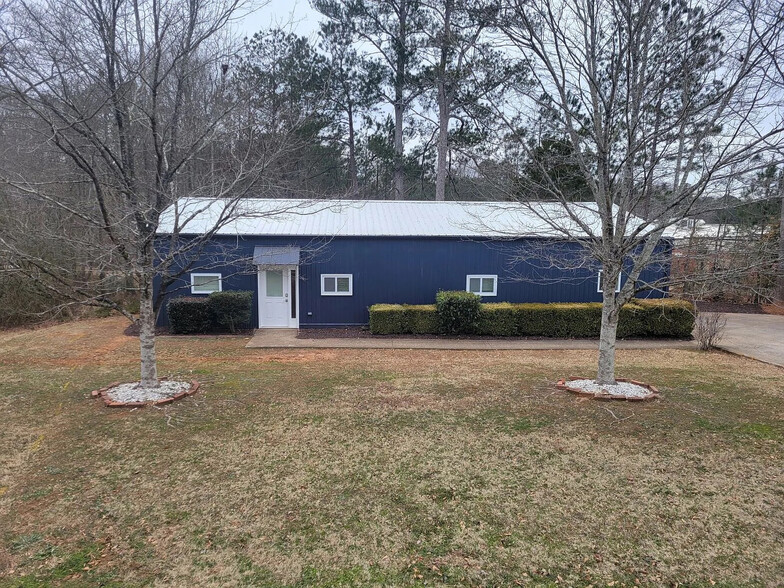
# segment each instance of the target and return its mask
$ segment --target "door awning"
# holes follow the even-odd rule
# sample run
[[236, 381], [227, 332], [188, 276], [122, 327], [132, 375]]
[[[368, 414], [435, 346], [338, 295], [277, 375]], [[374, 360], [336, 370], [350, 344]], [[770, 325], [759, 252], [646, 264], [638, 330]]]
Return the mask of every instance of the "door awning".
[[259, 246], [254, 247], [254, 264], [262, 266], [289, 265], [299, 265], [300, 259], [300, 248], [296, 246], [275, 247]]

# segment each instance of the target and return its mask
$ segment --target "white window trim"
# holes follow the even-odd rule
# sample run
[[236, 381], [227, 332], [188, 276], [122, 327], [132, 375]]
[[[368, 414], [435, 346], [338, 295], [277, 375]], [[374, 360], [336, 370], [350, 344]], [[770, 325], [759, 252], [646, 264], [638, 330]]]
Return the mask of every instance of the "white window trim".
[[476, 274], [466, 275], [466, 291], [471, 293], [470, 286], [470, 280], [478, 278], [480, 279], [480, 291], [481, 289], [481, 279], [493, 279], [493, 292], [473, 292], [476, 294], [483, 297], [497, 296], [498, 275], [490, 275], [484, 274], [480, 275]]
[[[196, 272], [190, 274], [191, 290], [191, 294], [202, 295], [209, 295], [210, 293], [222, 291], [222, 273], [200, 273]], [[209, 292], [204, 291], [194, 290], [194, 277], [202, 277], [217, 278], [217, 283], [218, 287], [217, 290], [212, 290]]]
[[[353, 274], [321, 274], [320, 278], [321, 288], [321, 296], [353, 296]], [[324, 284], [326, 278], [335, 278], [336, 281], [335, 286], [337, 291], [337, 279], [342, 278], [349, 278], [349, 292], [329, 292], [325, 291]]]
[[[602, 276], [603, 270], [599, 270], [597, 280], [597, 293], [603, 293], [602, 286]], [[619, 272], [618, 276], [618, 280], [615, 292], [620, 292], [621, 288], [622, 273]]]

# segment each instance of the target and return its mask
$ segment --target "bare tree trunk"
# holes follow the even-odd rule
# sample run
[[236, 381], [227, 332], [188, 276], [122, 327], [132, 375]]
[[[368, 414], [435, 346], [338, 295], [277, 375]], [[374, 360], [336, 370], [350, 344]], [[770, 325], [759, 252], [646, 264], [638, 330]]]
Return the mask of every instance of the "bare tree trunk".
[[445, 196], [446, 188], [448, 156], [448, 128], [450, 116], [449, 111], [449, 106], [446, 100], [446, 93], [443, 82], [439, 82], [439, 90], [438, 94], [439, 108], [439, 128], [437, 152], [436, 188], [435, 197], [436, 201], [445, 201]]
[[609, 293], [605, 284], [603, 297], [601, 327], [599, 346], [599, 353], [597, 377], [596, 383], [606, 385], [615, 384], [615, 362], [616, 342], [619, 313], [615, 300], [614, 287], [611, 287]]
[[155, 343], [155, 315], [153, 305], [153, 290], [151, 278], [145, 277], [143, 280], [140, 297], [140, 314], [139, 318], [140, 332], [141, 370], [141, 386], [146, 387], [158, 387], [157, 365]]
[[396, 95], [394, 108], [395, 120], [394, 145], [393, 191], [393, 199], [403, 199], [405, 194], [403, 160], [403, 90], [402, 85], [396, 85], [395, 92]]
[[778, 189], [781, 205], [779, 228], [778, 259], [778, 270], [776, 282], [777, 286], [777, 298], [780, 303], [784, 303], [784, 169], [779, 173], [778, 184]]
[[441, 51], [437, 83], [439, 127], [437, 150], [436, 188], [435, 197], [436, 201], [444, 201], [446, 188], [448, 149], [448, 129], [450, 117], [450, 95], [451, 91], [447, 77], [447, 71], [449, 60], [449, 51], [451, 43], [451, 23], [453, 0], [445, 0], [444, 23], [441, 42]]
[[601, 277], [601, 288], [603, 293], [597, 377], [597, 383], [606, 385], [615, 384], [615, 360], [617, 329], [619, 317], [618, 296], [616, 290], [621, 269], [605, 262]]
[[353, 116], [353, 109], [350, 102], [349, 103], [347, 112], [348, 138], [349, 155], [348, 164], [348, 170], [350, 186], [350, 191], [352, 196], [356, 196], [358, 192], [358, 176], [356, 160], [356, 144]]
[[401, 0], [399, 8], [399, 22], [398, 35], [395, 59], [395, 67], [394, 92], [395, 96], [394, 107], [395, 126], [394, 133], [394, 158], [393, 181], [393, 199], [403, 199], [405, 195], [404, 176], [403, 153], [404, 96], [407, 61], [406, 55], [407, 47], [407, 13], [408, 9], [407, 0]]

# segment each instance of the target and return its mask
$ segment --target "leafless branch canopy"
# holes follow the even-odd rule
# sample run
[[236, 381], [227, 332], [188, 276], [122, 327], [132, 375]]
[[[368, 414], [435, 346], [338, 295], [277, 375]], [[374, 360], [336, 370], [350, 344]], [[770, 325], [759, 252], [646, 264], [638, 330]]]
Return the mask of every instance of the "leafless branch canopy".
[[[767, 2], [724, 0], [705, 2], [645, 0], [553, 0], [544, 4], [513, 0], [502, 3], [498, 25], [512, 50], [528, 64], [532, 80], [514, 107], [498, 108], [503, 117], [525, 164], [525, 174], [513, 159], [506, 171], [519, 181], [507, 183], [507, 197], [515, 200], [544, 199], [564, 202], [564, 219], [539, 216], [567, 239], [579, 241], [605, 269], [606, 279], [613, 284], [622, 267], [630, 278], [618, 298], [620, 303], [632, 296], [639, 273], [652, 259], [655, 243], [681, 219], [721, 207], [723, 194], [740, 194], [752, 176], [781, 158], [782, 133], [781, 96], [770, 87], [776, 65], [770, 56], [770, 46], [781, 46], [782, 17], [763, 12]], [[587, 208], [601, 217], [600, 232], [580, 220]], [[578, 196], [573, 188], [576, 180], [584, 187]], [[543, 141], [557, 145], [543, 151]]]

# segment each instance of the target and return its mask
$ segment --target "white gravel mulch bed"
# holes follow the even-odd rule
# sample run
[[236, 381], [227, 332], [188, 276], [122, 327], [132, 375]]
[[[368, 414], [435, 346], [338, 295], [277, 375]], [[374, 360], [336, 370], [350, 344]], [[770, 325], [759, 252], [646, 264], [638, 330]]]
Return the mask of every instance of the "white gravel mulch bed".
[[91, 396], [95, 398], [101, 398], [108, 406], [113, 407], [155, 405], [166, 404], [193, 394], [199, 389], [200, 385], [197, 381], [181, 381], [161, 379], [157, 387], [142, 387], [139, 382], [123, 383], [117, 382], [92, 392]]
[[615, 384], [598, 384], [595, 380], [577, 378], [566, 380], [560, 380], [557, 384], [558, 388], [580, 395], [600, 399], [623, 400], [630, 400], [634, 401], [647, 400], [659, 397], [658, 390], [653, 386], [632, 380], [618, 378]]
[[158, 388], [142, 388], [138, 382], [121, 384], [107, 390], [105, 395], [112, 401], [125, 403], [136, 402], [153, 402], [173, 397], [180, 393], [190, 389], [191, 382], [175, 381], [160, 381]]

